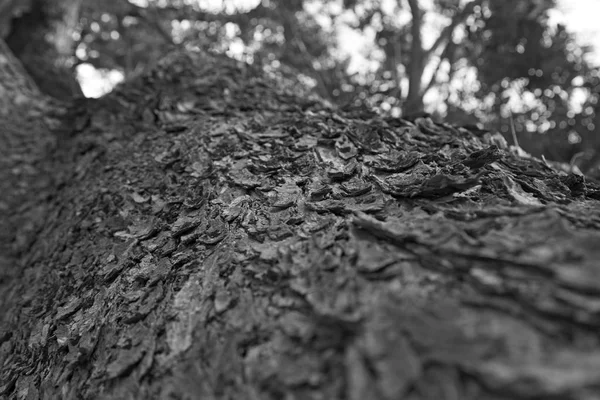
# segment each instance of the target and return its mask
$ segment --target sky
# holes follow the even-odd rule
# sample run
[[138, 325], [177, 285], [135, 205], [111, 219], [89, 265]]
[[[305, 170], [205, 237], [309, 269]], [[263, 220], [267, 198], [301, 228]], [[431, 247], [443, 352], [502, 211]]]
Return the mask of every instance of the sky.
[[591, 59], [595, 64], [600, 65], [600, 25], [599, 21], [600, 11], [600, 0], [559, 0], [559, 12], [551, 14], [551, 18], [566, 25], [568, 29], [576, 33], [581, 42], [585, 44], [591, 44], [596, 47]]

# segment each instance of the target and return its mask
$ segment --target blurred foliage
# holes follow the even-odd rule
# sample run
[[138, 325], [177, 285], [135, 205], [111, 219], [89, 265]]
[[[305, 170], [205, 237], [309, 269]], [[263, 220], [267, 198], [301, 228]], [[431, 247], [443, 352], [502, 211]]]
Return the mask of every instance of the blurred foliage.
[[564, 26], [552, 24], [548, 14], [557, 7], [556, 0], [280, 0], [107, 0], [103, 1], [83, 0], [78, 31], [73, 34], [77, 42], [73, 65], [88, 63], [99, 69], [119, 70], [127, 77], [138, 75], [174, 45], [200, 46], [260, 65], [269, 73], [286, 75], [312, 86], [325, 99], [340, 105], [365, 103], [393, 116], [426, 111], [451, 122], [467, 124], [482, 123], [486, 128], [499, 130], [509, 138], [511, 116], [521, 146], [529, 152], [565, 162], [585, 150], [584, 162], [594, 163], [590, 160], [600, 149], [597, 115], [600, 76], [597, 68], [588, 62], [590, 49], [577, 43], [574, 36]]
[[509, 115], [514, 114], [516, 128], [522, 146], [538, 155], [543, 154], [552, 159], [567, 161], [584, 148], [584, 141], [589, 146], [595, 133], [595, 126], [575, 112], [576, 104], [589, 94], [582, 90], [582, 83], [597, 74], [597, 69], [586, 63], [586, 56], [591, 49], [578, 43], [563, 25], [550, 26], [546, 12], [556, 6], [554, 0], [542, 0], [527, 2], [509, 0], [501, 3], [493, 2], [488, 10], [483, 9], [475, 14], [476, 23], [466, 28], [467, 33], [465, 43], [474, 57], [479, 87], [474, 95], [488, 107], [481, 107], [476, 113], [478, 117], [505, 133], [510, 130]]

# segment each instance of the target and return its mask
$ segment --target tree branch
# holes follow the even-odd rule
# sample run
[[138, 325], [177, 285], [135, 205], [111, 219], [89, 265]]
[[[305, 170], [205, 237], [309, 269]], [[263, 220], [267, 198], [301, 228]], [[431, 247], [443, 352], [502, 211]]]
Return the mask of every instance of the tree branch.
[[445, 58], [446, 57], [440, 56], [440, 58], [436, 66], [435, 70], [434, 70], [430, 79], [427, 85], [421, 90], [420, 95], [420, 96], [424, 96], [427, 91], [431, 89], [437, 80], [436, 77], [438, 73]]
[[456, 14], [450, 24], [444, 28], [432, 46], [425, 53], [424, 60], [428, 60], [435, 51], [444, 43], [450, 40], [453, 33], [456, 27], [465, 20], [468, 16], [472, 14], [476, 6], [481, 6], [484, 0], [474, 0], [466, 5], [462, 10]]
[[[446, 59], [450, 59], [451, 55], [450, 54], [453, 50], [454, 46], [455, 47], [453, 43], [449, 42], [444, 49], [441, 55], [438, 63], [428, 83], [424, 88], [421, 93], [421, 97], [425, 95], [434, 85], [437, 81], [436, 78], [443, 62]], [[451, 66], [453, 64], [450, 62]]]
[[36, 83], [23, 66], [21, 62], [14, 54], [1, 37], [0, 40], [0, 57], [4, 62], [0, 64], [0, 88], [3, 88], [3, 92], [12, 93], [3, 85], [10, 83], [12, 88], [17, 87], [22, 91], [27, 91], [32, 94], [38, 96], [40, 95], [40, 91]]

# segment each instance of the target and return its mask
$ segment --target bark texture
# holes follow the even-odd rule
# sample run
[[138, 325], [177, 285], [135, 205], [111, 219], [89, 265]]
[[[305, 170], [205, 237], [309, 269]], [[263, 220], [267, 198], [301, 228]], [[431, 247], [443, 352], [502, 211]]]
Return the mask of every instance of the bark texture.
[[42, 228], [19, 257], [19, 274], [3, 287], [0, 344], [0, 394], [6, 398], [307, 399], [594, 399], [600, 384], [599, 318], [600, 189], [580, 176], [558, 173], [537, 159], [515, 156], [498, 137], [421, 119], [382, 119], [364, 109], [333, 110], [298, 93], [291, 83], [264, 77], [251, 67], [208, 54], [175, 52], [166, 56], [150, 74], [124, 85], [103, 99], [87, 104], [77, 118], [77, 129], [54, 157], [55, 192], [48, 200]]
[[60, 115], [67, 111], [65, 106], [43, 95], [20, 63], [0, 38], [0, 234], [0, 286], [9, 284], [11, 276], [17, 275], [19, 269], [17, 260], [21, 252], [28, 247], [30, 241], [43, 221], [44, 211], [48, 205], [44, 200], [48, 192], [54, 190], [49, 168], [52, 150], [56, 144], [56, 137], [51, 131], [60, 127]]

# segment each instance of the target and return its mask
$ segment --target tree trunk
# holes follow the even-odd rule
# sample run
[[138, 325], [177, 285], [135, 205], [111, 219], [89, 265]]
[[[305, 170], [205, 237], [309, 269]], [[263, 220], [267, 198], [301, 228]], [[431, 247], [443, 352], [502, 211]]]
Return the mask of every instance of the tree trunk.
[[422, 79], [426, 62], [425, 53], [422, 42], [421, 31], [423, 23], [422, 19], [423, 15], [417, 0], [409, 0], [412, 19], [411, 24], [411, 49], [409, 69], [409, 88], [406, 100], [403, 106], [403, 111], [405, 115], [413, 115], [422, 112], [424, 108], [423, 97], [421, 92], [422, 86]]
[[56, 136], [50, 132], [59, 126], [61, 113], [64, 112], [64, 106], [42, 94], [33, 80], [3, 41], [0, 38], [0, 222], [0, 286], [9, 284], [10, 279], [21, 272], [17, 261], [19, 254], [27, 249], [39, 226], [43, 221], [41, 217], [47, 207], [45, 196], [52, 188], [51, 177], [49, 173], [49, 153], [56, 144]]
[[480, 139], [471, 132], [421, 118], [413, 122], [380, 118], [364, 109], [336, 111], [291, 92], [289, 82], [268, 80], [252, 67], [207, 53], [169, 53], [152, 71], [87, 106], [80, 132], [72, 132], [48, 162], [52, 185], [41, 212], [28, 215], [41, 227], [15, 257], [17, 267], [1, 286], [0, 397], [21, 399], [162, 398], [292, 399], [483, 399], [538, 398], [591, 399], [600, 384], [600, 368], [597, 261], [600, 257], [600, 189], [577, 176], [555, 173], [537, 159], [522, 158], [496, 146], [490, 134]]
[[[456, 28], [466, 19], [473, 14], [476, 7], [480, 7], [484, 0], [475, 0], [466, 4], [462, 10], [456, 12], [451, 21], [446, 27], [444, 27], [435, 41], [430, 48], [424, 49], [422, 41], [423, 13], [420, 7], [418, 0], [408, 0], [412, 18], [411, 25], [411, 47], [410, 62], [408, 70], [409, 91], [403, 109], [404, 115], [411, 116], [409, 115], [421, 114], [424, 110], [424, 97], [428, 91], [432, 88], [438, 79], [438, 73], [442, 63], [447, 57], [446, 51], [452, 43], [452, 37]], [[426, 66], [437, 53], [440, 59], [430, 78], [428, 83], [423, 82], [424, 72]]]
[[68, 114], [66, 100], [72, 100], [74, 96], [82, 94], [71, 67], [74, 43], [73, 33], [79, 21], [79, 9], [81, 0], [0, 0], [0, 221], [0, 285], [6, 285], [15, 274], [20, 274], [20, 264], [14, 259], [27, 249], [43, 221], [42, 217], [48, 207], [47, 200], [54, 190], [51, 153], [64, 129], [61, 125]]

